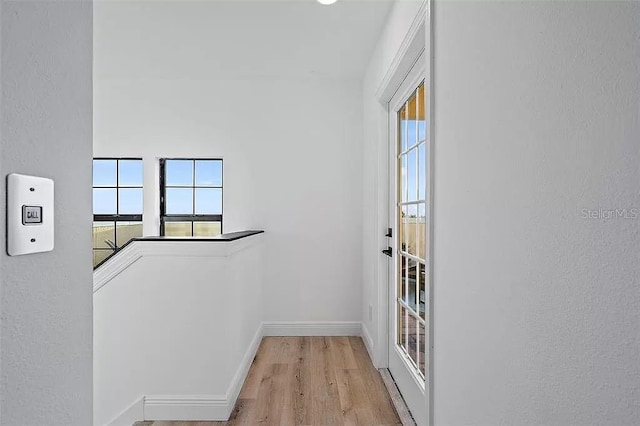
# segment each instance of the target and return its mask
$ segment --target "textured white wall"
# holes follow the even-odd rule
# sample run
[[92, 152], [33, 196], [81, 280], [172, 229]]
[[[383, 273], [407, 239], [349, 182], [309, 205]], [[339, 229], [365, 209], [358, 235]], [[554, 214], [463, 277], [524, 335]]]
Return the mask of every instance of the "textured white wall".
[[[0, 390], [0, 425], [43, 425], [86, 426], [92, 423], [92, 325], [91, 199], [92, 59], [92, 2], [4, 1], [0, 4], [1, 16], [1, 121], [0, 166], [2, 178], [0, 200], [5, 201], [5, 175], [14, 172], [50, 177], [55, 180], [55, 248], [52, 252], [8, 258], [3, 246], [0, 255], [1, 270], [0, 279]], [[0, 241], [5, 244], [5, 207], [0, 208]]]
[[637, 425], [640, 418], [640, 219], [584, 220], [582, 209], [640, 208], [640, 152], [640, 3], [578, 2], [437, 2], [435, 6], [435, 133], [436, 176], [435, 227], [434, 412], [436, 425]]

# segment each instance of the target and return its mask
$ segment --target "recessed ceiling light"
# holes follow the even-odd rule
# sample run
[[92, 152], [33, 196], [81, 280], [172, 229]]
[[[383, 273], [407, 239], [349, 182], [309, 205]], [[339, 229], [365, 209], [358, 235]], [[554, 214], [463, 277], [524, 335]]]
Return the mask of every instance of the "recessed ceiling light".
[[330, 5], [335, 3], [338, 0], [316, 0], [321, 4], [326, 5]]

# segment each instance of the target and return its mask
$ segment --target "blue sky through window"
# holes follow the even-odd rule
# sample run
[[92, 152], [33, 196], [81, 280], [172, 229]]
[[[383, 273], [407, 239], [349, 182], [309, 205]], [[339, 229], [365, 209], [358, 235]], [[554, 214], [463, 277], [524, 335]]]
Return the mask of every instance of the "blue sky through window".
[[142, 188], [126, 188], [124, 189], [119, 189], [119, 214], [142, 214], [143, 210], [143, 192]]
[[222, 162], [218, 160], [196, 160], [195, 164], [196, 172], [196, 186], [215, 186], [219, 187], [222, 186]]
[[222, 190], [218, 188], [196, 188], [196, 197], [195, 214], [222, 214]]
[[166, 214], [186, 214], [188, 215], [193, 214], [193, 190], [190, 188], [166, 188]]
[[[401, 144], [400, 148], [402, 152], [409, 150], [401, 159], [402, 175], [404, 190], [401, 196], [402, 201], [408, 201], [425, 200], [426, 196], [426, 185], [427, 169], [426, 146], [424, 142], [426, 135], [426, 122], [423, 120], [401, 120], [400, 124]], [[418, 148], [411, 149], [419, 144]], [[418, 179], [416, 184], [416, 175]]]
[[119, 186], [143, 186], [143, 165], [141, 160], [120, 160], [119, 165]]
[[108, 159], [98, 159], [93, 161], [93, 208], [94, 214], [143, 214], [143, 188], [131, 188], [115, 189], [116, 186], [124, 187], [143, 186], [143, 162], [139, 159], [124, 160]]
[[424, 120], [401, 120], [400, 128], [401, 132], [401, 151], [406, 151], [410, 147], [416, 145], [417, 141], [421, 141], [425, 139], [426, 131], [426, 124]]
[[106, 188], [93, 188], [93, 214], [116, 214], [117, 210], [116, 189]]
[[419, 176], [420, 183], [419, 188], [418, 199], [425, 200], [426, 194], [426, 169], [427, 165], [426, 160], [426, 146], [427, 145], [423, 144], [418, 147]]
[[116, 186], [116, 160], [93, 160], [93, 186]]
[[193, 186], [193, 161], [189, 160], [166, 160], [166, 186]]
[[211, 214], [222, 214], [222, 160], [165, 160], [165, 176], [166, 196], [165, 211], [167, 215], [194, 214], [200, 215]]

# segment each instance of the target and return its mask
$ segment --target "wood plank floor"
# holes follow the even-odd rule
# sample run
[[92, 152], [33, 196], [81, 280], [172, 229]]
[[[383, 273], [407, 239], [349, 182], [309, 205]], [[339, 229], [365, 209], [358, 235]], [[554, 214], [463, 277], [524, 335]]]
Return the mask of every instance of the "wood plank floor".
[[231, 419], [227, 422], [141, 422], [136, 425], [167, 426], [262, 425], [361, 425], [367, 426], [386, 425], [401, 425], [379, 373], [373, 366], [360, 337], [265, 337], [262, 342], [242, 389]]

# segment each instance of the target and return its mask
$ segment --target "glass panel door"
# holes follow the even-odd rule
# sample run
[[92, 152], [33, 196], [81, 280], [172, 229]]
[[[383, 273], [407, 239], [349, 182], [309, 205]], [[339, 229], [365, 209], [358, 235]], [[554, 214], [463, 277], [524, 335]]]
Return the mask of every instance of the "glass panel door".
[[427, 88], [424, 83], [426, 66], [422, 55], [389, 103], [390, 142], [389, 185], [389, 216], [396, 230], [393, 239], [393, 255], [389, 267], [389, 370], [401, 394], [418, 426], [427, 425], [426, 381], [429, 364], [427, 350], [427, 303], [429, 283], [429, 199], [430, 195], [428, 162], [429, 152], [426, 105]]
[[426, 125], [424, 109], [425, 88], [422, 82], [397, 113], [397, 181], [398, 187], [396, 203], [396, 215], [400, 238], [397, 243], [397, 265], [396, 294], [397, 334], [396, 343], [409, 362], [415, 373], [424, 381], [425, 375], [425, 335], [425, 293], [427, 248], [426, 243], [426, 135]]

